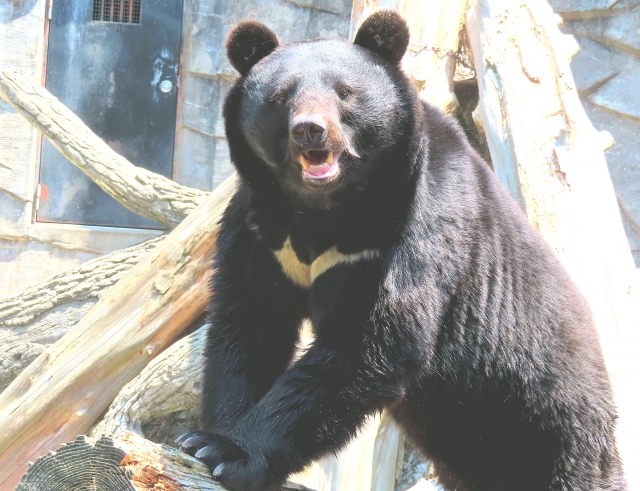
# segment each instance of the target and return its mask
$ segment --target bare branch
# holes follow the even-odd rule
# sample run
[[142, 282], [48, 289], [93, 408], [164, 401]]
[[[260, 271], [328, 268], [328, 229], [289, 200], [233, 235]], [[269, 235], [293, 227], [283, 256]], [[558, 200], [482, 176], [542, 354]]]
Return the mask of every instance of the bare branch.
[[94, 133], [74, 114], [44, 88], [20, 71], [4, 71], [0, 76], [0, 96], [13, 106], [27, 121], [44, 134], [65, 157], [85, 173], [105, 191], [130, 210], [142, 216], [158, 221], [168, 229], [172, 229], [184, 219], [186, 215], [196, 207], [208, 193], [192, 188], [182, 186], [164, 177], [134, 165], [114, 151]]

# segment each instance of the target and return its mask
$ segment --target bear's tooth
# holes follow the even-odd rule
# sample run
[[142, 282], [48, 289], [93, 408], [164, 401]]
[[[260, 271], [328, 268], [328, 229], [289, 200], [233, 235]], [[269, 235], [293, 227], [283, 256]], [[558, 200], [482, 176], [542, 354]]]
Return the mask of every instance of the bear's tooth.
[[305, 170], [309, 169], [310, 165], [311, 165], [304, 156], [305, 155], [300, 155], [300, 161], [302, 165]]

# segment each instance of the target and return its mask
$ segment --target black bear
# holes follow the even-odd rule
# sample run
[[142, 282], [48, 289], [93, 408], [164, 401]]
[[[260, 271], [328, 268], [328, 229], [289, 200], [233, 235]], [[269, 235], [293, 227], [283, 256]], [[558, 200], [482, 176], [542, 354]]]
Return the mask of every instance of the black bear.
[[[178, 439], [182, 449], [207, 463], [214, 477], [233, 490], [274, 490], [289, 474], [346, 444], [369, 415], [386, 408], [427, 457], [437, 463], [446, 488], [486, 491], [566, 491], [625, 490], [625, 481], [614, 438], [615, 414], [610, 385], [588, 305], [554, 255], [488, 167], [471, 148], [457, 122], [422, 101], [399, 65], [410, 39], [407, 25], [398, 14], [383, 10], [366, 19], [353, 41], [330, 39], [279, 45], [275, 34], [257, 21], [238, 24], [227, 37], [227, 55], [241, 75], [227, 96], [224, 111], [231, 156], [239, 175], [239, 186], [222, 219], [217, 245], [202, 404], [203, 431], [189, 432]], [[312, 322], [316, 340], [302, 357], [291, 363], [303, 318]]]

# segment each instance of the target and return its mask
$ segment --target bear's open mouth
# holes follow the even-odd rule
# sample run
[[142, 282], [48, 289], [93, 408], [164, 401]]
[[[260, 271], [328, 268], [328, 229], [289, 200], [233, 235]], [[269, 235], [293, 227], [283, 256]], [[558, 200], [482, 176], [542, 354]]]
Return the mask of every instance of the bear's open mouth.
[[308, 150], [300, 155], [300, 162], [303, 168], [303, 177], [307, 179], [328, 179], [335, 176], [339, 172], [338, 160], [340, 156], [340, 152], [335, 155], [333, 151], [323, 150]]

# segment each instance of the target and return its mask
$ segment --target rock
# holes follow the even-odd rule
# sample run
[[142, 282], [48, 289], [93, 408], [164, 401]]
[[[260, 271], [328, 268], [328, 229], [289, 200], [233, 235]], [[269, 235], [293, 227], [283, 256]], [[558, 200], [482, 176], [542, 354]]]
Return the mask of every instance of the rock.
[[596, 10], [600, 10], [609, 8], [615, 4], [617, 0], [549, 0], [550, 5], [554, 11], [561, 14], [567, 12], [582, 12]]
[[218, 114], [220, 110], [224, 93], [229, 88], [213, 78], [201, 76], [193, 73], [187, 73], [184, 77], [184, 91], [190, 96], [184, 101], [183, 116], [183, 124], [188, 127], [198, 132], [210, 137], [214, 137], [225, 138], [224, 126], [219, 122]]
[[605, 154], [609, 171], [621, 210], [621, 215], [631, 250], [634, 256], [636, 266], [640, 268], [640, 137], [640, 121], [624, 118], [593, 105], [586, 100], [583, 105], [588, 116], [596, 128], [600, 130], [606, 129], [612, 134], [616, 141], [616, 145]]
[[603, 16], [609, 16], [621, 12], [627, 11], [639, 4], [638, 0], [550, 0], [549, 3], [555, 12], [559, 14], [564, 20], [579, 19], [584, 19]]
[[593, 104], [614, 112], [624, 117], [634, 119], [640, 122], [640, 63], [636, 63], [636, 67], [629, 67], [596, 90], [589, 98]]
[[207, 0], [193, 3], [193, 8], [190, 19], [191, 25], [186, 34], [190, 47], [187, 69], [190, 72], [218, 76], [237, 76], [237, 72], [231, 67], [225, 55], [224, 40], [231, 27], [241, 20], [251, 18], [263, 22], [276, 32], [281, 42], [286, 42], [334, 36], [348, 37], [350, 24], [351, 0], [287, 0], [283, 1], [271, 0], [245, 0], [241, 2], [223, 2]]
[[624, 51], [636, 56], [640, 57], [640, 16], [640, 4], [636, 1], [637, 5], [630, 9], [620, 9], [620, 12], [615, 15], [570, 20], [566, 20], [563, 27], [563, 31], [579, 36], [581, 36], [598, 41], [610, 47]]
[[574, 58], [571, 63], [571, 68], [578, 91], [581, 96], [588, 95], [602, 84], [612, 77], [616, 76], [623, 68], [626, 63], [626, 55], [620, 53], [600, 43], [581, 37], [576, 38], [580, 47], [580, 51]]
[[621, 213], [623, 225], [631, 250], [635, 264], [637, 268], [638, 275], [640, 278], [640, 226], [627, 215], [624, 210], [621, 209]]
[[565, 21], [561, 28], [564, 33], [574, 35], [581, 46], [581, 52], [573, 59], [571, 66], [577, 88], [588, 116], [596, 128], [610, 132], [617, 144], [606, 154], [606, 160], [620, 207], [622, 220], [636, 265], [640, 269], [640, 137], [640, 60], [640, 0], [550, 0], [550, 5]]

